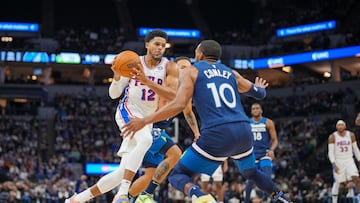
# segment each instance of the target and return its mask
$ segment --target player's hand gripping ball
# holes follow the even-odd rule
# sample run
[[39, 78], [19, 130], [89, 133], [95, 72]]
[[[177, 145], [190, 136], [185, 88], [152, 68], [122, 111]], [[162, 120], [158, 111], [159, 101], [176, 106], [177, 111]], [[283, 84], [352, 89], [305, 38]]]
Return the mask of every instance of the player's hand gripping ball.
[[135, 52], [130, 50], [126, 50], [121, 52], [115, 57], [113, 64], [115, 72], [120, 75], [126, 77], [131, 77], [135, 74], [133, 72], [135, 67], [139, 67], [138, 66], [140, 63], [141, 65], [139, 55]]

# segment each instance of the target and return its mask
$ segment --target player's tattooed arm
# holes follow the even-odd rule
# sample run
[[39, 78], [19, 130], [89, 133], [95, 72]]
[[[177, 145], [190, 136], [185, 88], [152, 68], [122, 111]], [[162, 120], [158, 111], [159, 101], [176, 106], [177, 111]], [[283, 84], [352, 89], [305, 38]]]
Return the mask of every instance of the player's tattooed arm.
[[192, 115], [189, 115], [185, 116], [185, 118], [190, 127], [197, 125], [197, 122], [194, 116]]
[[190, 100], [187, 104], [184, 110], [183, 111], [184, 117], [189, 126], [193, 132], [194, 134], [194, 142], [199, 138], [200, 134], [199, 128], [198, 127], [198, 123], [195, 115], [192, 109], [192, 100]]

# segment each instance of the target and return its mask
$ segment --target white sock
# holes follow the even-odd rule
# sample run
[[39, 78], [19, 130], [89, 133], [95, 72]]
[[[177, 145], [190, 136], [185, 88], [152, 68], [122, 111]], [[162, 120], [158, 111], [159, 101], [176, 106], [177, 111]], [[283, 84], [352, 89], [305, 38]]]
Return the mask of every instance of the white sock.
[[338, 197], [338, 195], [333, 195], [332, 198], [332, 203], [337, 203]]
[[89, 187], [88, 189], [87, 189], [84, 191], [78, 194], [76, 194], [74, 198], [75, 200], [80, 202], [81, 203], [85, 202], [94, 198], [94, 197], [91, 192]]
[[121, 182], [121, 184], [117, 193], [117, 196], [122, 195], [128, 195], [128, 193], [131, 183], [131, 181], [124, 179]]

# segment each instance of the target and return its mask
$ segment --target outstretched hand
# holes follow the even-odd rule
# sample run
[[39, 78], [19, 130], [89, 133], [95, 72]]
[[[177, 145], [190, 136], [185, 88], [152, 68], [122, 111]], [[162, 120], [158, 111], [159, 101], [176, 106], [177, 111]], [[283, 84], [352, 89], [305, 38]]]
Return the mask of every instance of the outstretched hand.
[[256, 77], [255, 80], [254, 86], [255, 84], [255, 86], [265, 88], [269, 86], [269, 83], [264, 79], [260, 77]]
[[130, 137], [130, 139], [133, 138], [134, 134], [141, 129], [146, 125], [144, 119], [140, 118], [132, 117], [130, 121], [121, 128], [121, 133], [122, 137]]

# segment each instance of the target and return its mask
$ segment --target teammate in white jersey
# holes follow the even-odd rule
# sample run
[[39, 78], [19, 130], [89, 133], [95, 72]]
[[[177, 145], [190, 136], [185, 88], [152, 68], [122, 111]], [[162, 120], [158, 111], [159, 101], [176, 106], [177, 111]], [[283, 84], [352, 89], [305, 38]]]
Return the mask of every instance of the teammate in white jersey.
[[328, 156], [331, 163], [333, 167], [333, 171], [334, 181], [332, 189], [332, 202], [337, 203], [340, 183], [352, 180], [355, 183], [358, 194], [360, 191], [360, 182], [358, 169], [353, 158], [354, 154], [358, 162], [360, 161], [360, 153], [359, 149], [357, 145], [356, 138], [353, 132], [346, 130], [346, 124], [343, 120], [339, 120], [336, 124], [336, 131], [331, 134], [328, 139]]
[[[160, 30], [152, 30], [145, 38], [145, 44], [147, 51], [146, 55], [140, 57], [142, 68], [139, 67], [134, 70], [134, 75], [130, 78], [124, 77], [120, 77], [112, 67], [114, 74], [114, 79], [109, 88], [109, 94], [112, 99], [120, 97], [124, 91], [124, 97], [120, 100], [115, 117], [120, 130], [132, 117], [142, 118], [153, 113], [157, 110], [158, 106], [159, 96], [171, 101], [175, 97], [177, 86], [178, 74], [178, 70], [175, 63], [169, 61], [163, 57], [166, 49], [167, 38], [167, 34]], [[117, 154], [122, 157], [120, 165], [116, 170], [104, 176], [94, 185], [88, 189], [67, 199], [64, 203], [82, 203], [94, 198], [111, 190], [120, 184], [118, 195], [115, 197], [114, 202], [119, 202], [124, 203], [129, 202], [128, 191], [136, 172], [139, 168], [141, 164], [145, 154], [150, 147], [153, 139], [151, 134], [152, 124], [145, 126], [131, 138], [124, 138]]]

